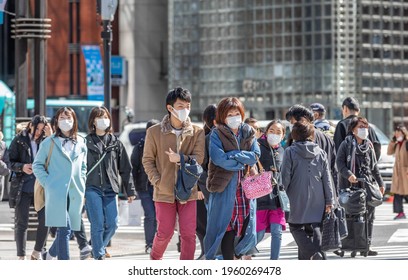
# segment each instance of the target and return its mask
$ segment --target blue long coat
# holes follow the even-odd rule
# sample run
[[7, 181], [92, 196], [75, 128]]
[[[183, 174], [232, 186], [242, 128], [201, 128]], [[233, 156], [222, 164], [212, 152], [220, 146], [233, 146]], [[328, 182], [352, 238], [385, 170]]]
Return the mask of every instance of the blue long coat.
[[[70, 157], [62, 151], [62, 144], [58, 137], [52, 135], [44, 140], [41, 145], [32, 165], [34, 174], [44, 188], [45, 192], [45, 221], [47, 227], [63, 227], [67, 226], [67, 208], [71, 224], [71, 229], [76, 231], [80, 230], [81, 216], [84, 200], [85, 185], [87, 168], [86, 162], [87, 158], [87, 149], [84, 137], [78, 136], [78, 140]], [[54, 144], [48, 168], [48, 174], [45, 170], [45, 164], [52, 140]], [[69, 198], [69, 210], [67, 206], [67, 197]]]
[[[209, 155], [214, 164], [230, 171], [234, 171], [234, 174], [223, 192], [216, 192], [210, 193], [208, 205], [206, 235], [204, 239], [204, 243], [206, 259], [210, 260], [214, 259], [232, 216], [238, 182], [238, 176], [240, 171], [244, 170], [245, 165], [254, 165], [257, 161], [256, 157], [260, 155], [260, 148], [255, 138], [251, 147], [251, 151], [246, 151], [234, 150], [229, 152], [225, 152], [221, 141], [217, 133], [212, 131], [210, 136]], [[256, 198], [249, 201], [250, 208], [248, 225], [245, 232], [245, 235], [235, 247], [235, 255], [243, 255], [256, 245]], [[242, 133], [244, 133], [242, 126], [248, 124], [242, 124], [237, 138], [238, 144], [243, 137]]]

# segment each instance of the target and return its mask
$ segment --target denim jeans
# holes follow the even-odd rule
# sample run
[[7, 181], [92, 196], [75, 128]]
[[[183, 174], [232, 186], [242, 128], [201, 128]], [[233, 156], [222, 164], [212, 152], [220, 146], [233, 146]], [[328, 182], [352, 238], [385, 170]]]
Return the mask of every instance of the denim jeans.
[[146, 246], [151, 247], [152, 247], [154, 238], [157, 228], [156, 215], [155, 211], [155, 207], [153, 199], [153, 187], [149, 187], [147, 191], [138, 191], [137, 193], [141, 201], [142, 206], [144, 211], [144, 229]]
[[60, 260], [70, 260], [69, 246], [69, 242], [71, 234], [71, 228], [69, 216], [67, 211], [67, 226], [65, 227], [58, 227], [56, 233], [56, 237], [54, 241], [49, 250], [49, 254], [54, 257], [57, 257], [59, 261]]
[[104, 256], [106, 252], [106, 247], [118, 228], [118, 209], [117, 205], [116, 194], [113, 192], [106, 193], [100, 189], [93, 187], [87, 187], [85, 194], [86, 203], [85, 203], [87, 214], [91, 227], [91, 240], [94, 258], [97, 259]]
[[[282, 236], [282, 225], [280, 224], [272, 223], [270, 226], [271, 237], [270, 258], [272, 260], [278, 260], [280, 255], [281, 244]], [[263, 238], [266, 230], [262, 230], [262, 231], [257, 232], [257, 243], [259, 243]]]

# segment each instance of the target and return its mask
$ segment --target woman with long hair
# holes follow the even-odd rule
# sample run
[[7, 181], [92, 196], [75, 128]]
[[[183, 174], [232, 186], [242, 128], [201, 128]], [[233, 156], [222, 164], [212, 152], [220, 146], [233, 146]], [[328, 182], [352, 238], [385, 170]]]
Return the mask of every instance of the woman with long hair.
[[[36, 115], [32, 118], [27, 127], [19, 132], [12, 141], [8, 150], [12, 173], [11, 178], [11, 185], [9, 203], [11, 208], [15, 208], [15, 223], [16, 221], [15, 236], [18, 260], [24, 260], [26, 256], [26, 248], [27, 232], [29, 217], [29, 207], [34, 204], [34, 187], [36, 176], [33, 174], [32, 163], [37, 154], [40, 145], [44, 139], [52, 134], [52, 130], [45, 116]], [[45, 245], [48, 234], [48, 229], [45, 225], [45, 209], [43, 208], [37, 212], [38, 220], [38, 224], [36, 232], [36, 239], [34, 249], [31, 255], [30, 259], [35, 260], [42, 260], [41, 252]]]
[[[55, 117], [57, 121], [55, 134], [45, 139], [42, 143], [33, 164], [33, 172], [43, 187], [45, 192], [45, 224], [49, 227], [57, 227], [57, 232], [56, 237], [51, 247], [46, 255], [46, 260], [56, 256], [60, 260], [70, 260], [69, 242], [72, 231], [79, 231], [81, 227], [82, 211], [84, 201], [84, 197], [86, 174], [86, 160], [87, 150], [84, 138], [78, 135], [78, 122], [74, 110], [69, 107], [63, 107], [58, 110]], [[46, 170], [45, 166], [49, 155], [48, 166]]]
[[394, 135], [388, 146], [387, 153], [389, 155], [395, 155], [395, 161], [393, 169], [392, 183], [391, 188], [391, 192], [394, 196], [393, 203], [393, 212], [398, 214], [394, 218], [394, 220], [402, 219], [406, 218], [403, 207], [403, 198], [408, 196], [408, 130], [402, 123], [395, 128]]

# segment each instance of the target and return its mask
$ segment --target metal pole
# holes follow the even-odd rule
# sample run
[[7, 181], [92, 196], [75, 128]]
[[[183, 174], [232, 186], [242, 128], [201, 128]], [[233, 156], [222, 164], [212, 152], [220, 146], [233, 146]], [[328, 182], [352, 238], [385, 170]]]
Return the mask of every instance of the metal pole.
[[77, 49], [76, 56], [76, 63], [77, 71], [76, 84], [77, 88], [76, 92], [79, 97], [81, 94], [81, 63], [80, 65], [81, 57], [80, 48], [81, 36], [80, 17], [80, 1], [77, 1], [76, 6], [76, 43]]
[[[45, 115], [46, 113], [45, 103], [46, 95], [46, 40], [42, 38], [34, 38], [34, 79], [33, 83], [34, 89], [34, 99], [35, 103], [34, 112], [36, 114]], [[46, 12], [47, 0], [36, 0], [35, 3], [35, 17], [44, 19], [46, 16]]]
[[[27, 95], [28, 83], [28, 77], [27, 54], [27, 39], [21, 38], [22, 39], [15, 38], [15, 83], [16, 105], [16, 117], [27, 117], [27, 106], [26, 102], [28, 94]], [[25, 0], [16, 0], [15, 4], [16, 14], [16, 19], [21, 18], [27, 17], [27, 6], [28, 2]]]
[[104, 65], [104, 104], [107, 109], [111, 112], [111, 103], [110, 105], [111, 99], [111, 62], [110, 64], [111, 58], [111, 44], [112, 40], [111, 23], [109, 20], [103, 20], [103, 30], [101, 33], [101, 38], [103, 39], [104, 59], [103, 57]]
[[[73, 54], [74, 56], [73, 51], [70, 47], [69, 52], [69, 93], [70, 95], [74, 95], [74, 83]], [[73, 41], [73, 4], [70, 0], [69, 3], [69, 30], [68, 37], [69, 41], [68, 45], [72, 47]]]

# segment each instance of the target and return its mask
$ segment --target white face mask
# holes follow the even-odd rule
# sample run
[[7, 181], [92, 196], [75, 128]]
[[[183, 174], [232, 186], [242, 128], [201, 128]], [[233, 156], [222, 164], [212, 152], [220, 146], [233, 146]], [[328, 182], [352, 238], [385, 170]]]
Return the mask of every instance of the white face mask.
[[100, 119], [96, 119], [96, 128], [100, 130], [106, 130], [110, 125], [110, 120], [106, 118], [98, 118]]
[[395, 139], [399, 142], [402, 142], [404, 139], [404, 137], [402, 136], [400, 136]]
[[267, 142], [268, 142], [270, 146], [274, 146], [278, 145], [281, 141], [281, 135], [271, 133], [267, 135]]
[[63, 119], [65, 120], [62, 120], [58, 121], [58, 126], [61, 130], [61, 131], [65, 132], [69, 132], [73, 127], [73, 120]]
[[241, 125], [242, 121], [241, 115], [238, 115], [236, 116], [227, 117], [226, 119], [226, 125], [232, 129], [236, 129]]
[[358, 128], [357, 136], [363, 140], [367, 139], [367, 138], [369, 134], [368, 129], [366, 128]]
[[[181, 122], [185, 122], [187, 119], [189, 115], [190, 111], [190, 110], [186, 108], [179, 110], [177, 110], [173, 108], [173, 111], [170, 112], [173, 114], [174, 118], [175, 117], [181, 121]], [[176, 111], [177, 113], [177, 115], [173, 112]]]

